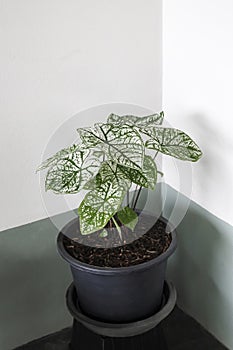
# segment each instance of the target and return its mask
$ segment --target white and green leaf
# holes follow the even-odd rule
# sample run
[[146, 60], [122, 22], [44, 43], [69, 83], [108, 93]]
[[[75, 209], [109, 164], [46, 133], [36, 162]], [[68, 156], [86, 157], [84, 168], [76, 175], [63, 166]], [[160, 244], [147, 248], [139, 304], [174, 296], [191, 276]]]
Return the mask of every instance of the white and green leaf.
[[95, 124], [95, 128], [88, 128], [78, 129], [78, 131], [83, 143], [88, 147], [95, 147], [105, 152], [108, 159], [113, 161], [124, 166], [132, 168], [137, 169], [141, 167], [143, 163], [144, 153], [144, 144], [142, 139], [138, 131], [131, 126], [127, 125], [99, 124]]
[[154, 161], [151, 156], [145, 155], [143, 163], [143, 166], [141, 170], [133, 169], [121, 166], [119, 166], [119, 170], [123, 173], [125, 177], [129, 179], [134, 183], [142, 187], [149, 188], [153, 190], [155, 187], [157, 180], [157, 170], [156, 165]]
[[99, 136], [98, 130], [96, 130], [95, 126], [94, 128], [90, 127], [85, 127], [87, 128], [78, 128], [77, 131], [84, 145], [88, 148], [95, 148], [96, 151], [99, 151], [98, 146], [101, 145], [102, 141], [100, 137]]
[[133, 231], [135, 227], [138, 222], [138, 218], [137, 214], [133, 211], [133, 209], [127, 206], [121, 209], [121, 210], [117, 212], [117, 216], [121, 223], [132, 230]]
[[51, 157], [45, 160], [37, 169], [37, 171], [40, 171], [45, 169], [51, 166], [56, 163], [61, 159], [68, 157], [76, 151], [79, 150], [83, 150], [83, 148], [85, 152], [85, 148], [81, 145], [77, 145], [75, 144], [71, 146], [61, 150]]
[[56, 155], [55, 159], [49, 162], [49, 169], [46, 176], [45, 185], [46, 191], [51, 189], [54, 193], [65, 194], [70, 194], [79, 192], [83, 187], [91, 178], [95, 176], [99, 168], [100, 163], [98, 158], [92, 157], [89, 150], [80, 150], [77, 148], [72, 147], [69, 152], [61, 152]]
[[[92, 190], [97, 189], [103, 184], [107, 182], [111, 182], [114, 179], [123, 186], [125, 186], [127, 189], [131, 187], [131, 180], [126, 176], [122, 170], [122, 167], [120, 166], [116, 163], [109, 161], [107, 161], [103, 163], [102, 164], [97, 175], [94, 177], [85, 184], [84, 189], [88, 190]], [[131, 168], [126, 168], [129, 169]]]
[[185, 133], [177, 129], [169, 128], [153, 128], [146, 131], [146, 132], [150, 139], [146, 141], [145, 146], [149, 149], [153, 149], [165, 154], [182, 160], [195, 162], [202, 156], [202, 152], [196, 143]]
[[114, 215], [118, 210], [124, 198], [127, 191], [126, 187], [119, 184], [117, 180], [113, 178], [112, 182], [108, 181], [103, 184], [98, 188], [89, 192], [85, 197], [78, 209], [78, 213], [80, 217], [80, 230], [83, 235], [89, 234], [98, 230], [104, 228], [107, 223]]
[[86, 195], [79, 208], [78, 211], [80, 218], [80, 229], [82, 234], [88, 234], [96, 231], [103, 228], [111, 218], [112, 218], [119, 208], [125, 196], [127, 191], [131, 185], [131, 181], [123, 177], [119, 177], [117, 173], [117, 164], [109, 162], [102, 163], [102, 165], [98, 173], [95, 177], [91, 184], [90, 188], [91, 188], [90, 192]]
[[161, 113], [157, 113], [150, 115], [141, 117], [133, 115], [126, 115], [120, 116], [113, 113], [109, 115], [107, 121], [108, 123], [117, 124], [126, 124], [128, 125], [138, 127], [136, 128], [148, 127], [162, 124], [164, 118], [164, 114], [162, 111]]

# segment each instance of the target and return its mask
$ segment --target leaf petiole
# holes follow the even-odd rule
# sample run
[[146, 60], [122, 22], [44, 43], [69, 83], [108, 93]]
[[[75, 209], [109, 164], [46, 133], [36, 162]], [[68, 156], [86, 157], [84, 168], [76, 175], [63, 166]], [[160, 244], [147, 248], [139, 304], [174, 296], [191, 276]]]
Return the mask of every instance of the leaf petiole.
[[114, 223], [119, 234], [121, 240], [122, 240], [122, 236], [121, 229], [114, 218], [113, 216], [112, 219]]
[[157, 172], [162, 178], [164, 175], [164, 173], [160, 171], [157, 171]]
[[156, 151], [155, 155], [154, 155], [153, 159], [154, 161], [157, 156], [159, 152], [160, 151]]

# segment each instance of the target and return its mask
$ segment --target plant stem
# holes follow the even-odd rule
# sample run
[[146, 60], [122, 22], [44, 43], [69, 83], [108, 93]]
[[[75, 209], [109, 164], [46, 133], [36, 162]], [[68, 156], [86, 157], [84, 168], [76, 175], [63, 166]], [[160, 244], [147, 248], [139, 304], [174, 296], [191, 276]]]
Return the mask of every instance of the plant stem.
[[132, 200], [132, 204], [131, 208], [133, 208], [133, 204], [135, 201], [137, 191], [138, 187], [138, 185], [136, 185], [136, 188], [135, 188]]
[[129, 189], [127, 192], [127, 205], [129, 208]]
[[163, 172], [157, 170], [157, 173], [160, 174], [161, 178], [162, 177], [164, 176]]
[[114, 217], [112, 217], [112, 219], [115, 225], [120, 237], [120, 238], [122, 242], [122, 236], [121, 229], [117, 223]]
[[157, 155], [158, 155], [159, 151], [156, 151], [155, 155], [154, 155], [153, 159], [154, 161]]
[[[138, 191], [137, 196], [136, 194], [138, 186], [136, 186], [135, 193], [133, 199], [134, 204], [132, 205], [132, 209], [135, 210], [137, 203], [142, 189], [141, 185]], [[156, 151], [155, 155], [154, 155], [153, 159], [154, 161], [157, 155], [158, 155], [159, 151]]]
[[142, 188], [143, 187], [140, 187], [137, 194], [133, 207], [133, 210], [135, 210], [137, 202], [138, 202], [138, 199], [140, 195]]

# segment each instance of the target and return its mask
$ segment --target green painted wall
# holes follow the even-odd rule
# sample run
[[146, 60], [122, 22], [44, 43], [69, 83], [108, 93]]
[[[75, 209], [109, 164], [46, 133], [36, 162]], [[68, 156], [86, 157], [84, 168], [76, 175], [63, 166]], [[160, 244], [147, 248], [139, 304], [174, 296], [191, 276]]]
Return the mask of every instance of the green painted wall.
[[[174, 281], [178, 292], [178, 302], [179, 306], [198, 321], [217, 338], [230, 349], [233, 349], [233, 227], [213, 215], [195, 203], [191, 202], [187, 213], [182, 222], [178, 227], [178, 247], [176, 252], [169, 262], [168, 277]], [[169, 187], [169, 200], [166, 205], [164, 214], [168, 218], [177, 196], [177, 192]], [[180, 201], [180, 205], [188, 199], [181, 195]]]
[[[56, 237], [58, 232], [49, 219], [43, 220], [5, 231], [0, 232], [0, 278], [1, 282], [0, 295], [0, 350], [10, 350], [17, 346], [63, 328], [71, 324], [71, 319], [65, 305], [65, 292], [71, 280], [71, 275], [67, 264], [61, 259], [56, 250]], [[196, 319], [230, 349], [233, 349], [233, 276], [232, 272], [233, 260], [233, 227], [220, 220], [193, 202], [190, 202], [189, 208], [182, 222], [178, 228], [178, 247], [176, 252], [170, 260], [168, 268], [168, 278], [174, 281], [178, 292], [178, 303], [180, 307]], [[169, 217], [177, 197], [177, 192], [166, 185], [167, 193], [164, 215]], [[161, 188], [158, 186], [157, 197], [150, 194], [147, 204], [147, 209], [156, 210], [160, 205]], [[182, 211], [188, 199], [181, 195], [175, 208]]]
[[9, 350], [17, 346], [50, 333], [61, 329], [71, 324], [71, 319], [66, 309], [65, 302], [65, 291], [71, 280], [71, 275], [67, 264], [65, 264], [56, 251], [56, 239], [57, 231], [48, 218], [46, 219], [12, 229], [0, 232], [0, 279], [1, 283], [0, 292], [0, 350]]

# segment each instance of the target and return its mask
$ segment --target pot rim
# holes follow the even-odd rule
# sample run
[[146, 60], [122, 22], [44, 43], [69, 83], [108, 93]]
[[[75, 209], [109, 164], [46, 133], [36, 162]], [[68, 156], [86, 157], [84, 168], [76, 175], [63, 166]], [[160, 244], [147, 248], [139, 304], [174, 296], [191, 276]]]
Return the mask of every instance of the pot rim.
[[88, 264], [80, 261], [71, 256], [67, 251], [64, 246], [63, 241], [64, 233], [62, 232], [69, 230], [69, 227], [78, 219], [76, 218], [67, 223], [64, 227], [59, 233], [57, 239], [57, 247], [60, 255], [71, 265], [75, 268], [83, 271], [87, 271], [95, 274], [99, 274], [112, 275], [118, 273], [130, 273], [136, 270], [143, 270], [148, 268], [155, 264], [160, 264], [170, 256], [175, 250], [177, 246], [177, 240], [176, 229], [169, 223], [167, 219], [161, 216], [160, 219], [166, 223], [170, 229], [170, 233], [172, 237], [172, 241], [166, 251], [161, 254], [157, 257], [143, 263], [138, 264], [125, 267], [102, 267]]

